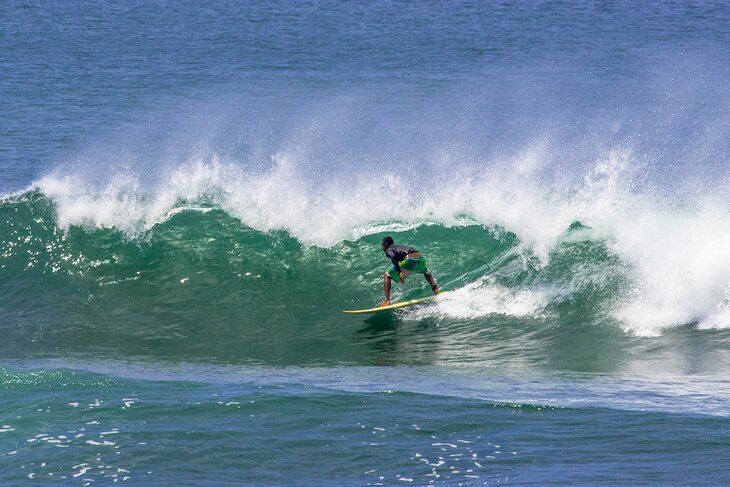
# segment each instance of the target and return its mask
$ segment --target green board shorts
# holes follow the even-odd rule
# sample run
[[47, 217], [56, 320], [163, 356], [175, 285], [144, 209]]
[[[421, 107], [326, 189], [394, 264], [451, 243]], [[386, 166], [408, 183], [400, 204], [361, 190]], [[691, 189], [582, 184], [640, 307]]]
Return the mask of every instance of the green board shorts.
[[[422, 274], [426, 275], [431, 273], [428, 269], [425, 257], [421, 256], [422, 257], [407, 258], [400, 262], [399, 264], [405, 276], [408, 276], [414, 274]], [[400, 278], [394, 266], [392, 266], [388, 271], [389, 277], [397, 282], [401, 279]]]

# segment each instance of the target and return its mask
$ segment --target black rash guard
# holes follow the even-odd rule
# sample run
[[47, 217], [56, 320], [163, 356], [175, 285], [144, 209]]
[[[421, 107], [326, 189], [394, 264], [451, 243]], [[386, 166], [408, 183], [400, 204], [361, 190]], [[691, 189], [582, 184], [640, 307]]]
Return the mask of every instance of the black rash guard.
[[391, 260], [397, 273], [400, 274], [401, 270], [399, 263], [400, 262], [405, 259], [406, 255], [411, 253], [420, 252], [413, 247], [406, 245], [394, 245], [389, 246], [385, 252], [386, 256]]

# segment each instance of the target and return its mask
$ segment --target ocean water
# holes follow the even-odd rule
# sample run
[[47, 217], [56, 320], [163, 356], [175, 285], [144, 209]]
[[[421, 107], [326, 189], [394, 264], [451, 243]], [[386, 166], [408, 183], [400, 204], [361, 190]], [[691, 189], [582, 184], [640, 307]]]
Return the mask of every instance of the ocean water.
[[[4, 485], [662, 485], [727, 485], [730, 441], [730, 6], [721, 2], [275, 2], [45, 2], [8, 0], [0, 10], [0, 484]], [[343, 315], [341, 310], [370, 307], [382, 300], [382, 275], [389, 265], [378, 245], [385, 234], [423, 250], [441, 287], [452, 292], [426, 305], [368, 317]], [[394, 299], [428, 295], [426, 281], [414, 278], [394, 287]]]

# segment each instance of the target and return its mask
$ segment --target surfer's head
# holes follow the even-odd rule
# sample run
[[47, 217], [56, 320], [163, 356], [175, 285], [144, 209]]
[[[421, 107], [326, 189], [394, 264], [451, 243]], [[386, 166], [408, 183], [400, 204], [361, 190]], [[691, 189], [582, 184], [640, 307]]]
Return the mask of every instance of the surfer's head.
[[387, 236], [382, 239], [382, 241], [381, 246], [383, 250], [384, 251], [385, 251], [391, 246], [394, 244], [394, 240], [391, 236]]

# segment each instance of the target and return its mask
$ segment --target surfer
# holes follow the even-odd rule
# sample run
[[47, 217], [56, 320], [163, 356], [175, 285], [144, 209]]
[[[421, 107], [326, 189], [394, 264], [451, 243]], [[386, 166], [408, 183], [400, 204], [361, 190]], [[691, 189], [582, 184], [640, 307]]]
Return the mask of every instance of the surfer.
[[405, 277], [414, 274], [423, 274], [431, 287], [435, 295], [439, 295], [439, 289], [432, 274], [428, 269], [426, 264], [426, 260], [419, 251], [412, 247], [407, 245], [395, 245], [393, 238], [391, 236], [387, 236], [382, 239], [381, 248], [394, 265], [384, 274], [384, 287], [385, 301], [379, 306], [386, 306], [390, 305], [391, 280], [398, 280], [405, 283]]

